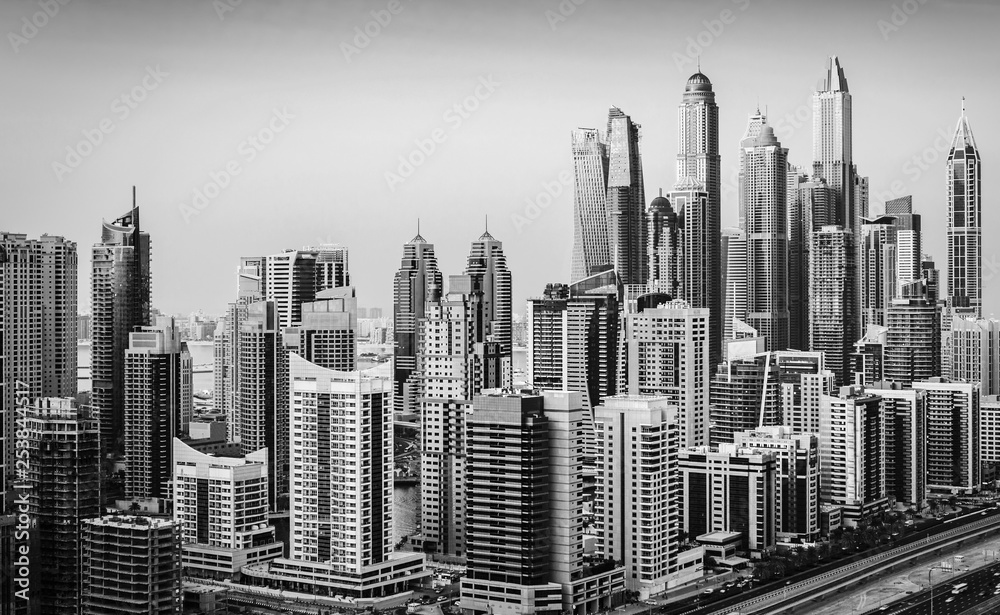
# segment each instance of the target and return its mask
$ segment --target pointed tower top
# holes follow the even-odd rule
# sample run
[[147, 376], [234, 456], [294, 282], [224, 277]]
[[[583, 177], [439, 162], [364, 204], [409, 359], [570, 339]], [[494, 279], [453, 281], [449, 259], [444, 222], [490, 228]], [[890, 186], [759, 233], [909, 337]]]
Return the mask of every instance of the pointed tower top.
[[951, 145], [952, 155], [956, 149], [966, 149], [971, 147], [974, 151], [978, 149], [967, 117], [965, 113], [965, 99], [963, 96], [962, 101], [962, 110]]
[[417, 218], [417, 235], [407, 243], [413, 244], [420, 243], [426, 243], [426, 240], [421, 236], [420, 231], [420, 220], [421, 219]]
[[838, 57], [834, 55], [830, 57], [825, 81], [822, 85], [822, 91], [831, 92], [843, 92], [847, 93], [849, 90], [847, 80], [845, 76], [844, 71], [840, 64]]

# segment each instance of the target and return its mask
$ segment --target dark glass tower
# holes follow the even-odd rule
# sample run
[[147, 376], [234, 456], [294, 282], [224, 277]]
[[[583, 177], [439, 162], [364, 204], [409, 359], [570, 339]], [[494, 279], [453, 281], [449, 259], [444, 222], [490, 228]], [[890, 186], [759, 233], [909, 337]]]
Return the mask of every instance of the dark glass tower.
[[416, 379], [419, 327], [420, 319], [424, 318], [426, 304], [430, 301], [439, 301], [443, 290], [442, 275], [438, 267], [433, 244], [428, 243], [419, 233], [404, 245], [400, 268], [395, 274], [394, 285], [394, 333], [395, 337], [394, 362], [394, 411], [404, 413], [415, 413], [419, 411], [418, 394], [419, 384]]
[[613, 108], [609, 111], [608, 126], [608, 155], [609, 161], [608, 174], [607, 207], [609, 223], [610, 249], [612, 262], [623, 284], [645, 284], [648, 280], [646, 215], [641, 158], [639, 149], [640, 127], [618, 108]]
[[947, 237], [948, 241], [948, 295], [954, 307], [969, 307], [974, 309], [977, 318], [981, 318], [982, 304], [981, 252], [982, 230], [981, 179], [980, 156], [965, 112], [963, 99], [962, 113], [952, 143], [947, 163], [948, 215]]

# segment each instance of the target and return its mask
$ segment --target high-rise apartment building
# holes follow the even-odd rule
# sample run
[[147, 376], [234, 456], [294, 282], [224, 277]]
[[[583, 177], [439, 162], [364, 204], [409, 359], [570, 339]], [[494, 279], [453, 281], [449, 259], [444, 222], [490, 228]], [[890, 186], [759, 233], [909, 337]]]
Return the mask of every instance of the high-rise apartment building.
[[899, 274], [898, 259], [898, 235], [894, 217], [886, 215], [874, 219], [862, 221], [858, 245], [861, 267], [859, 272], [861, 293], [861, 330], [866, 331], [871, 325], [886, 326], [886, 313], [891, 301], [897, 294]]
[[767, 349], [782, 350], [788, 347], [789, 333], [786, 193], [787, 149], [782, 148], [765, 116], [759, 112], [750, 116], [746, 132], [741, 142], [740, 169], [740, 206], [745, 218], [747, 277], [747, 312], [746, 323], [767, 339]]
[[782, 351], [774, 353], [778, 375], [780, 391], [780, 399], [781, 425], [791, 427], [795, 433], [807, 433], [818, 434], [819, 430], [820, 400], [823, 395], [829, 395], [834, 389], [834, 374], [825, 368], [825, 358], [823, 352]]
[[801, 433], [788, 426], [770, 426], [735, 434], [735, 446], [742, 448], [775, 452], [776, 486], [776, 509], [775, 514], [777, 538], [784, 541], [797, 540], [808, 543], [818, 539], [820, 531], [819, 504], [819, 460], [818, 437], [816, 433]]
[[950, 380], [961, 382], [980, 382], [982, 395], [1000, 395], [1000, 321], [993, 319], [977, 319], [967, 318], [953, 318], [950, 330], [951, 345], [950, 354], [951, 363]]
[[340, 371], [353, 371], [357, 366], [357, 303], [355, 287], [347, 286], [317, 292], [316, 301], [301, 304], [301, 322], [296, 326], [283, 331], [284, 346], [309, 361], [323, 367]]
[[590, 276], [612, 265], [611, 242], [607, 206], [609, 161], [607, 147], [598, 130], [582, 128], [572, 131], [571, 140], [574, 169], [574, 204], [573, 219], [574, 237], [570, 280], [574, 282]]
[[678, 414], [672, 421], [679, 427], [681, 446], [704, 446], [709, 442], [709, 397], [711, 370], [709, 362], [710, 348], [710, 316], [708, 308], [693, 308], [686, 301], [676, 300], [629, 314], [627, 318], [626, 333], [628, 380], [628, 391], [632, 396], [653, 395], [667, 398]]
[[81, 554], [80, 533], [82, 521], [87, 518], [100, 516], [102, 512], [100, 431], [98, 419], [89, 408], [78, 407], [71, 398], [37, 398], [27, 410], [21, 427], [23, 447], [27, 452], [28, 516], [32, 519], [31, 544], [27, 559], [33, 563], [30, 590], [32, 608], [41, 613], [78, 613], [81, 584], [80, 558]]
[[813, 175], [823, 178], [831, 190], [836, 202], [837, 221], [829, 224], [838, 224], [849, 230], [858, 231], [864, 214], [857, 208], [854, 198], [855, 171], [853, 166], [852, 127], [852, 101], [844, 71], [837, 57], [832, 55], [829, 60], [825, 79], [813, 98]]
[[722, 300], [721, 314], [723, 315], [722, 332], [724, 341], [735, 339], [740, 325], [745, 322], [747, 311], [747, 272], [746, 233], [740, 229], [726, 229], [721, 236], [721, 254], [722, 270], [721, 274]]
[[682, 271], [688, 277], [683, 298], [696, 308], [707, 308], [711, 311], [709, 360], [714, 364], [720, 361], [722, 350], [722, 300], [723, 290], [720, 277], [723, 266], [720, 243], [721, 205], [721, 163], [719, 151], [718, 109], [711, 81], [699, 71], [688, 79], [678, 113], [678, 152], [676, 166], [676, 182], [670, 201], [683, 222], [685, 241], [685, 260]]
[[442, 275], [438, 267], [433, 244], [427, 242], [419, 233], [404, 246], [400, 267], [394, 277], [394, 309], [393, 318], [395, 346], [394, 351], [394, 404], [396, 413], [415, 414], [419, 411], [418, 397], [420, 391], [416, 373], [418, 349], [419, 323], [424, 316], [427, 302], [438, 301], [444, 289]]
[[646, 395], [622, 395], [608, 398], [595, 411], [595, 424], [599, 451], [594, 513], [597, 538], [597, 550], [607, 558], [622, 562], [626, 571], [626, 588], [646, 596], [662, 592], [677, 583], [679, 543], [678, 510], [679, 489], [677, 459], [680, 437], [676, 422], [678, 410], [667, 397]]
[[171, 520], [127, 515], [111, 515], [82, 521], [82, 586], [81, 615], [180, 615], [182, 611], [180, 526]]
[[[493, 342], [499, 344], [500, 351], [508, 365], [505, 369], [509, 372], [512, 349], [512, 299], [511, 274], [507, 266], [502, 243], [494, 238], [487, 231], [472, 243], [464, 274], [471, 280], [472, 288], [482, 293], [482, 322], [475, 334], [475, 342]], [[509, 385], [510, 381], [504, 381], [504, 386]]]
[[776, 453], [770, 450], [746, 448], [729, 443], [720, 444], [718, 448], [701, 447], [682, 449], [677, 456], [681, 475], [681, 530], [693, 538], [712, 532], [735, 532], [743, 535], [742, 549], [757, 556], [774, 550], [776, 542]]
[[246, 313], [240, 324], [237, 347], [238, 373], [234, 413], [239, 420], [240, 442], [243, 453], [249, 454], [265, 448], [268, 453], [269, 485], [268, 494], [272, 511], [285, 509], [288, 490], [289, 447], [288, 396], [288, 352], [284, 348], [277, 305], [274, 301], [260, 301], [246, 305]]
[[112, 222], [103, 222], [101, 241], [92, 247], [91, 301], [92, 327], [91, 362], [92, 388], [92, 405], [101, 418], [101, 443], [105, 451], [120, 454], [124, 446], [124, 402], [125, 354], [129, 344], [129, 334], [136, 327], [150, 325], [151, 278], [149, 234], [141, 230], [139, 208], [134, 206], [129, 212]]
[[45, 235], [38, 239], [28, 239], [26, 235], [0, 232], [0, 497], [6, 492], [6, 478], [13, 474], [16, 397], [73, 397], [77, 391], [77, 315], [77, 280], [78, 260], [76, 244], [61, 237]]
[[876, 382], [866, 390], [882, 398], [886, 417], [886, 448], [885, 465], [886, 489], [888, 496], [905, 505], [920, 508], [926, 496], [925, 449], [925, 429], [927, 396], [926, 391], [915, 389], [903, 389], [898, 383]]
[[946, 167], [947, 187], [948, 290], [947, 296], [955, 307], [971, 307], [977, 318], [982, 316], [982, 238], [981, 165], [979, 152], [965, 112], [965, 102], [963, 97], [962, 112], [951, 145]]
[[129, 346], [125, 353], [124, 376], [124, 400], [125, 404], [124, 447], [126, 466], [125, 495], [129, 498], [170, 498], [170, 484], [173, 470], [172, 455], [174, 438], [186, 433], [192, 416], [192, 358], [172, 317], [158, 317], [156, 325], [138, 328], [129, 335]]
[[450, 276], [448, 293], [442, 301], [427, 304], [421, 324], [418, 351], [418, 368], [421, 380], [421, 523], [423, 550], [441, 558], [465, 558], [464, 538], [465, 422], [474, 396], [485, 388], [499, 388], [510, 379], [509, 355], [502, 355], [499, 342], [482, 342], [481, 332], [485, 327], [486, 313], [482, 288], [472, 276]]
[[852, 527], [861, 519], [888, 507], [886, 484], [886, 415], [882, 398], [877, 395], [865, 392], [864, 387], [844, 386], [837, 396], [823, 396], [821, 403], [820, 430], [819, 436], [821, 481], [820, 490], [822, 502], [842, 507], [844, 523]]
[[922, 241], [921, 215], [913, 213], [912, 196], [906, 196], [885, 202], [885, 216], [893, 216], [896, 235], [896, 271], [897, 293], [901, 286], [920, 279], [921, 275]]
[[613, 266], [624, 284], [646, 284], [648, 275], [647, 256], [646, 202], [644, 192], [640, 144], [640, 126], [618, 108], [612, 108], [609, 112], [607, 133], [608, 173], [606, 205], [607, 209], [610, 252]]
[[970, 494], [979, 488], [980, 466], [979, 445], [980, 388], [978, 383], [963, 383], [943, 382], [939, 378], [912, 383], [913, 389], [927, 392], [925, 441], [926, 459], [926, 486], [927, 494], [948, 497], [957, 493]]
[[346, 247], [330, 244], [313, 247], [306, 247], [300, 250], [287, 250], [283, 253], [263, 257], [263, 288], [265, 299], [275, 303], [278, 316], [278, 326], [283, 329], [301, 322], [301, 305], [315, 300], [316, 294], [322, 291], [350, 285], [348, 266], [348, 251]]
[[488, 615], [501, 603], [510, 614], [551, 613], [586, 613], [609, 609], [621, 602], [625, 588], [625, 570], [612, 560], [585, 557], [583, 539], [582, 407], [580, 393], [564, 391], [525, 392], [515, 393], [497, 390], [476, 395], [468, 422], [467, 522], [468, 564], [461, 590], [462, 610], [475, 615]]
[[277, 589], [307, 588], [312, 592], [327, 596], [344, 595], [356, 599], [392, 596], [426, 575], [422, 553], [393, 553], [392, 525], [393, 513], [393, 446], [392, 373], [385, 364], [371, 370], [346, 372], [322, 368], [293, 353], [289, 357], [291, 457], [290, 530], [290, 556], [244, 567], [245, 582], [268, 585]]
[[270, 560], [283, 555], [284, 543], [275, 540], [275, 529], [268, 521], [268, 468], [266, 451], [258, 451], [241, 458], [219, 457], [197, 451], [178, 439], [173, 439], [174, 476], [173, 489], [173, 519], [181, 529], [182, 563], [185, 575], [239, 581], [242, 566]]
[[735, 433], [760, 427], [781, 424], [780, 381], [775, 353], [765, 352], [746, 356], [734, 357], [718, 365], [710, 383], [710, 441], [712, 446], [733, 442]]
[[928, 299], [927, 284], [922, 280], [902, 287], [902, 296], [893, 300], [887, 312], [888, 328], [886, 339], [883, 372], [885, 380], [897, 382], [906, 387], [919, 380], [924, 380], [940, 375], [941, 351], [940, 319], [937, 303]]
[[888, 327], [882, 326], [869, 326], [863, 337], [854, 344], [854, 351], [851, 356], [851, 384], [857, 384], [866, 386], [884, 380], [885, 347], [888, 339]]
[[810, 247], [808, 242], [811, 235], [811, 212], [807, 212], [803, 206], [807, 201], [803, 198], [801, 187], [808, 181], [809, 177], [802, 168], [788, 163], [786, 171], [786, 220], [788, 257], [789, 346], [790, 349], [808, 350], [809, 313], [808, 306], [809, 272], [808, 268]]
[[850, 367], [849, 358], [857, 337], [855, 296], [853, 281], [855, 275], [854, 240], [851, 232], [837, 226], [826, 226], [813, 234], [813, 242], [810, 254], [810, 311], [809, 326], [810, 350], [824, 352], [827, 369], [834, 373], [836, 387], [850, 381]]
[[661, 195], [652, 200], [647, 211], [648, 248], [649, 284], [655, 290], [668, 293], [675, 298], [684, 297], [684, 273], [681, 269], [684, 265], [684, 238], [681, 219], [668, 198]]

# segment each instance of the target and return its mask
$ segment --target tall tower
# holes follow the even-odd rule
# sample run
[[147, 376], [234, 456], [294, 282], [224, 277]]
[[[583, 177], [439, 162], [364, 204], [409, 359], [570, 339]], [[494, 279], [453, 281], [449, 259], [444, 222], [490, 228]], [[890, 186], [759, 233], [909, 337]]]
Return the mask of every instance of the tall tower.
[[78, 261], [76, 244], [61, 237], [45, 235], [38, 239], [29, 239], [26, 235], [0, 232], [0, 444], [0, 495], [2, 495], [5, 477], [14, 473], [15, 397], [73, 397], [77, 391], [77, 289]]
[[852, 104], [846, 77], [837, 57], [832, 55], [829, 59], [826, 76], [813, 98], [813, 175], [824, 179], [832, 191], [836, 201], [837, 221], [830, 224], [838, 224], [849, 230], [856, 230], [860, 224], [860, 213], [856, 209], [854, 201], [854, 175], [852, 153]]
[[647, 212], [649, 284], [655, 290], [668, 293], [672, 298], [684, 297], [683, 277], [684, 253], [682, 222], [669, 200], [661, 194], [651, 201]]
[[810, 256], [810, 350], [824, 352], [827, 368], [834, 373], [835, 387], [850, 383], [850, 356], [855, 342], [858, 338], [855, 315], [857, 310], [853, 282], [855, 275], [854, 243], [852, 233], [838, 226], [826, 226], [813, 234], [813, 246]]
[[438, 267], [433, 244], [427, 242], [418, 232], [417, 236], [404, 245], [400, 268], [395, 274], [394, 285], [394, 334], [395, 338], [394, 359], [394, 410], [399, 413], [416, 414], [420, 408], [417, 399], [419, 392], [415, 374], [417, 367], [419, 321], [424, 317], [427, 302], [439, 300], [443, 289], [442, 275]]
[[160, 317], [155, 326], [143, 327], [131, 333], [125, 357], [125, 457], [127, 464], [125, 495], [130, 498], [171, 498], [173, 439], [186, 431], [192, 412], [192, 361], [186, 342], [182, 342], [172, 317]]
[[607, 148], [597, 129], [581, 128], [572, 132], [571, 138], [574, 169], [574, 239], [571, 269], [571, 281], [575, 282], [589, 276], [612, 263], [610, 245], [607, 200], [609, 162]]
[[150, 267], [150, 236], [140, 229], [139, 207], [135, 206], [133, 188], [133, 209], [113, 222], [103, 222], [101, 242], [94, 245], [92, 251], [92, 405], [99, 414], [101, 423], [101, 443], [104, 451], [120, 453], [123, 445], [124, 427], [124, 367], [130, 332], [136, 327], [150, 325], [151, 280]]
[[721, 250], [723, 265], [721, 276], [723, 291], [722, 296], [723, 340], [735, 339], [736, 334], [740, 327], [737, 323], [743, 323], [746, 317], [747, 307], [746, 299], [747, 283], [746, 235], [743, 229], [728, 228], [722, 236], [721, 241]]
[[98, 418], [87, 408], [78, 408], [71, 398], [39, 398], [27, 410], [22, 428], [27, 455], [28, 479], [30, 486], [28, 512], [35, 526], [31, 533], [35, 541], [30, 553], [34, 561], [44, 562], [45, 566], [34, 566], [31, 593], [43, 613], [76, 613], [79, 605], [80, 591], [80, 525], [83, 519], [100, 516], [103, 510], [100, 491], [101, 483], [101, 462]]
[[644, 190], [640, 149], [640, 127], [617, 107], [609, 110], [608, 125], [608, 174], [607, 207], [609, 223], [610, 248], [612, 263], [622, 280], [622, 284], [646, 284], [648, 275], [646, 243], [647, 239]]
[[501, 355], [506, 357], [509, 364], [512, 351], [512, 301], [511, 274], [507, 266], [502, 244], [486, 231], [472, 245], [464, 275], [471, 277], [473, 288], [482, 292], [483, 310], [482, 328], [476, 331], [476, 342], [495, 342], [499, 344]]
[[[688, 79], [678, 113], [678, 151], [676, 171], [676, 181], [682, 185], [690, 182], [684, 178], [694, 178], [701, 186], [707, 197], [704, 207], [697, 209], [697, 237], [685, 240], [701, 246], [695, 251], [686, 251], [685, 266], [700, 289], [695, 295], [686, 287], [684, 298], [697, 308], [708, 308], [710, 312], [710, 360], [712, 364], [718, 363], [722, 353], [722, 336], [721, 235], [721, 164], [719, 150], [718, 110], [711, 81], [699, 71]], [[690, 235], [694, 231], [687, 224], [692, 216], [688, 215], [685, 220], [685, 234]], [[675, 209], [680, 212], [681, 205], [672, 198]]]
[[747, 244], [747, 324], [767, 338], [767, 349], [787, 349], [789, 334], [788, 290], [786, 192], [787, 150], [782, 148], [765, 116], [759, 112], [750, 116], [746, 134], [741, 142], [740, 179], [740, 204], [745, 217]]
[[982, 234], [981, 175], [980, 156], [965, 112], [964, 97], [962, 111], [951, 146], [947, 162], [948, 218], [947, 234], [948, 240], [948, 296], [954, 307], [971, 307], [977, 319], [982, 316], [981, 240]]

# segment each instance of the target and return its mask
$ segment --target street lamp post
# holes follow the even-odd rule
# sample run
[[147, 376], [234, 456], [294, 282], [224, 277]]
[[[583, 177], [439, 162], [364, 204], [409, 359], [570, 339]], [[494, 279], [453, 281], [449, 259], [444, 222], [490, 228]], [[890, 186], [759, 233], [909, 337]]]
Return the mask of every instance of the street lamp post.
[[933, 615], [933, 586], [931, 583], [931, 573], [935, 570], [943, 570], [947, 572], [953, 573], [954, 572], [953, 568], [950, 568], [942, 566], [933, 566], [928, 569], [928, 582], [930, 590], [929, 611], [929, 615]]

